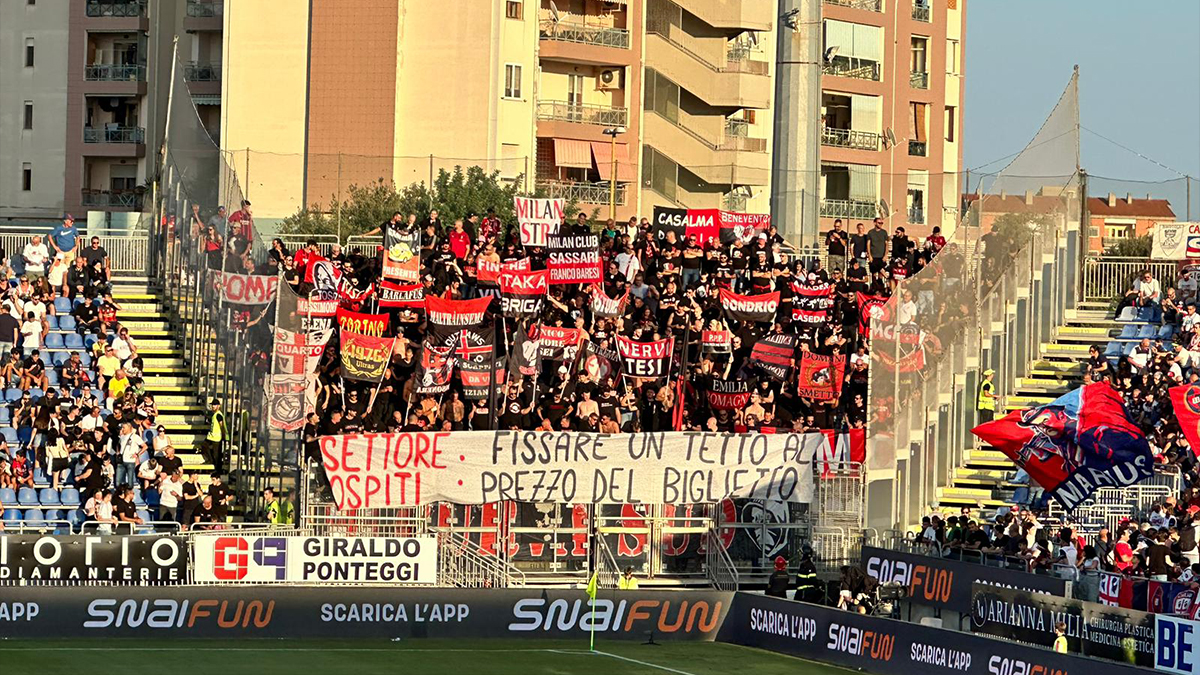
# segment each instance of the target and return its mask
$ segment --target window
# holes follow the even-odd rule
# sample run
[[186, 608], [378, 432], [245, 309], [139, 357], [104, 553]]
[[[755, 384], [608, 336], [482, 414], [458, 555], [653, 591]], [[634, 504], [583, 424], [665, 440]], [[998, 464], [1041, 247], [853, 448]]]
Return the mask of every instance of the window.
[[25, 101], [23, 108], [23, 130], [33, 130], [33, 101]]
[[946, 106], [945, 111], [945, 141], [949, 143], [956, 142], [956, 106]]
[[25, 43], [25, 67], [34, 67], [34, 56], [35, 52], [34, 47], [34, 38], [26, 38]]
[[911, 37], [911, 73], [927, 73], [927, 38], [921, 37]]
[[1096, 226], [1089, 226], [1089, 237], [1100, 237], [1100, 228]]
[[519, 64], [505, 64], [505, 77], [504, 98], [517, 99], [521, 99], [521, 88], [522, 66]]
[[22, 163], [22, 191], [31, 191], [32, 187], [32, 169], [30, 163]]
[[959, 54], [959, 48], [960, 44], [958, 40], [947, 40], [946, 59], [947, 73], [953, 75], [960, 75]]
[[523, 17], [523, 0], [508, 0], [506, 3], [506, 17], [509, 19], [521, 20]]
[[568, 74], [568, 85], [567, 102], [569, 106], [575, 107], [583, 105], [584, 75], [574, 74]]

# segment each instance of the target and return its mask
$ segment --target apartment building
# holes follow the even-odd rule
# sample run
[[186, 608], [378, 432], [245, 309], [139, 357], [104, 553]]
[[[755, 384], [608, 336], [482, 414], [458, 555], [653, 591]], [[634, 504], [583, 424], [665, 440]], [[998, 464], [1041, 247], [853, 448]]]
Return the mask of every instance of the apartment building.
[[[0, 117], [0, 215], [9, 219], [55, 219], [67, 211], [93, 225], [124, 226], [134, 222], [146, 203], [164, 130], [175, 37], [180, 36], [180, 54], [195, 54], [194, 63], [219, 64], [220, 30], [219, 5], [207, 0], [100, 0], [49, 2], [14, 0], [0, 4], [0, 55], [0, 88], [5, 94]], [[209, 89], [209, 104], [220, 102], [219, 89]], [[218, 36], [201, 39], [203, 32]], [[219, 124], [219, 114], [208, 121]], [[203, 79], [218, 81], [211, 73]]]
[[882, 216], [890, 229], [904, 225], [910, 235], [924, 236], [936, 225], [949, 232], [956, 220], [962, 150], [963, 54], [966, 0], [822, 0], [824, 49], [821, 118], [821, 230], [827, 231], [835, 218], [841, 218], [852, 232], [854, 224]]
[[1131, 193], [1122, 198], [1110, 192], [1106, 197], [1088, 197], [1089, 226], [1088, 231], [1088, 252], [1096, 254], [1127, 239], [1144, 236], [1151, 233], [1157, 222], [1175, 222], [1177, 217], [1167, 199], [1153, 199], [1148, 195], [1144, 198], [1136, 198]]
[[397, 3], [392, 0], [312, 0], [305, 9], [283, 13], [258, 3], [227, 3], [225, 15], [221, 140], [259, 217], [282, 218], [303, 205], [324, 204], [349, 186], [383, 179], [401, 186], [430, 179], [438, 170], [476, 164], [552, 196], [562, 196], [605, 218], [612, 200], [617, 218], [648, 214], [655, 204], [767, 211], [770, 166], [772, 77], [770, 33], [778, 0], [446, 0], [436, 3]]

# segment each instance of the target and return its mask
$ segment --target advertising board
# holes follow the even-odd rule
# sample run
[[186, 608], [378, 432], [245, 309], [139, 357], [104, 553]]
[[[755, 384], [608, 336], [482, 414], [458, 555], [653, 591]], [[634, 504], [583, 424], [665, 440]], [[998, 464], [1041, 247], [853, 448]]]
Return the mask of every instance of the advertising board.
[[252, 536], [236, 534], [196, 536], [194, 542], [194, 579], [199, 582], [318, 583], [358, 583], [412, 585], [434, 585], [437, 581], [437, 547], [435, 537], [340, 537]]
[[62, 536], [27, 534], [0, 534], [0, 581], [22, 580], [35, 582], [48, 581], [180, 583], [186, 578], [189, 546], [183, 538], [163, 536], [98, 536], [72, 535]]

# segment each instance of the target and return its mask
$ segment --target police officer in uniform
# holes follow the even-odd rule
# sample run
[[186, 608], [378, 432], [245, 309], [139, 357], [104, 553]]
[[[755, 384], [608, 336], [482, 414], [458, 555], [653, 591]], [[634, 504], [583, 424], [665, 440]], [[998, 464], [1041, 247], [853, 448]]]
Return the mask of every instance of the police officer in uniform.
[[981, 382], [977, 402], [977, 407], [978, 417], [981, 422], [993, 420], [995, 416], [996, 404], [995, 387], [993, 382], [995, 373], [994, 369], [988, 369], [984, 371], [984, 380]]

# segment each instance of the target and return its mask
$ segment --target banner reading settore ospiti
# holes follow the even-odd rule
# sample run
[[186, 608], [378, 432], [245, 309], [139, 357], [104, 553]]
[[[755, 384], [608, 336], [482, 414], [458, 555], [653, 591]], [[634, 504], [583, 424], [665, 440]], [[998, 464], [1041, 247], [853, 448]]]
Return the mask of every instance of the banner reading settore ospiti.
[[676, 432], [610, 435], [582, 432], [470, 431], [354, 434], [321, 437], [321, 456], [339, 509], [375, 508], [422, 504], [440, 501], [473, 505], [501, 501], [571, 503], [711, 503], [730, 497], [811, 503], [813, 489], [812, 464], [816, 449], [824, 442], [821, 434], [729, 434]]
[[412, 585], [436, 585], [437, 551], [435, 537], [338, 537], [254, 536], [229, 534], [195, 536], [193, 553], [193, 571], [195, 580], [200, 582], [311, 583], [362, 583]]

